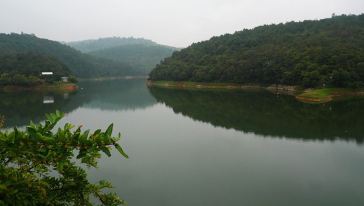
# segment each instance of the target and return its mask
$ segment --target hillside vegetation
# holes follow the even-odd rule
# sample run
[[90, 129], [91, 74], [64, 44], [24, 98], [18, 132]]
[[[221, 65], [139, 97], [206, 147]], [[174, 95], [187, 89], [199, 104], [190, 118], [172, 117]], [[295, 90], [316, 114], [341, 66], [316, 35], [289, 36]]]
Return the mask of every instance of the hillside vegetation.
[[141, 45], [135, 44], [137, 45], [128, 45], [120, 46], [91, 52], [88, 54], [95, 56], [104, 58], [119, 62], [129, 64], [137, 73], [147, 74], [158, 64], [166, 57], [171, 56], [175, 49], [171, 47], [169, 47], [158, 45]]
[[141, 38], [135, 38], [131, 37], [127, 38], [117, 37], [109, 37], [107, 38], [92, 39], [90, 40], [77, 41], [66, 43], [70, 46], [82, 52], [86, 53], [99, 50], [106, 49], [114, 47], [129, 45], [157, 45], [157, 43], [153, 42], [153, 41]]
[[71, 42], [67, 44], [78, 50], [86, 53], [92, 56], [100, 58], [107, 59], [123, 64], [130, 65], [132, 71], [138, 74], [142, 74], [146, 75], [158, 64], [165, 58], [171, 56], [173, 52], [177, 50], [176, 48], [162, 45], [156, 43], [150, 40], [139, 38], [128, 38], [113, 37], [109, 38], [104, 38], [93, 40], [88, 40], [76, 42]]
[[10, 34], [0, 34], [0, 56], [7, 55], [12, 55], [20, 53], [33, 53], [53, 57], [67, 66], [76, 76], [85, 78], [89, 77], [112, 76], [118, 75], [119, 76], [134, 74], [129, 65], [124, 64], [106, 59], [98, 58], [85, 54], [59, 42], [39, 38], [33, 35], [25, 34], [17, 34], [14, 33]]
[[[0, 56], [0, 86], [9, 85], [18, 85], [27, 86], [40, 84], [45, 81], [60, 81], [62, 76], [71, 76], [71, 71], [66, 66], [56, 59], [48, 56], [39, 55], [37, 54], [28, 53], [24, 54], [9, 54]], [[55, 74], [53, 76], [45, 78], [40, 75], [43, 72], [52, 72]]]
[[305, 87], [364, 87], [364, 15], [334, 16], [328, 19], [261, 26], [250, 30], [246, 29], [232, 34], [228, 34], [213, 38], [207, 41], [196, 43], [187, 48], [175, 53], [169, 58], [167, 58], [150, 73], [150, 80], [196, 81], [201, 82], [219, 82], [249, 84], [274, 84], [301, 85]]

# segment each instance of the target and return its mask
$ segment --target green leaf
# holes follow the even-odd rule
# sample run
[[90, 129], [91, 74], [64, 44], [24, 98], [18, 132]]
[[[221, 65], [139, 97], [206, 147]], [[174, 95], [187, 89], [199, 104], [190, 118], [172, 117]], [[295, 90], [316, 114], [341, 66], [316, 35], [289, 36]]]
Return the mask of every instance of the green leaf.
[[37, 132], [37, 130], [33, 127], [29, 126], [25, 127], [27, 128], [27, 132], [28, 132], [30, 136], [35, 136]]
[[108, 157], [112, 157], [111, 156], [110, 150], [106, 147], [102, 147], [100, 148]]
[[117, 150], [118, 150], [120, 154], [126, 158], [130, 158], [129, 157], [123, 150], [119, 144], [115, 143], [114, 145]]
[[109, 138], [112, 134], [113, 128], [113, 124], [110, 124], [105, 133]]
[[95, 136], [101, 133], [101, 129], [99, 129], [95, 131], [93, 135], [95, 135]]
[[[0, 165], [0, 179], [5, 181], [0, 181], [0, 205], [50, 205], [52, 203], [63, 203], [67, 205], [77, 205], [82, 202], [82, 205], [92, 205], [88, 198], [96, 192], [100, 195], [97, 198], [104, 201], [105, 205], [121, 205], [123, 202], [116, 194], [100, 190], [112, 187], [110, 183], [103, 182], [99, 185], [90, 183], [87, 178], [87, 172], [84, 166], [91, 167], [97, 167], [98, 161], [103, 151], [109, 158], [112, 154], [113, 145], [123, 157], [129, 158], [112, 136], [113, 124], [109, 125], [105, 132], [101, 130], [96, 130], [91, 136], [89, 130], [82, 132], [80, 126], [73, 131], [74, 125], [67, 123], [62, 127], [52, 130], [63, 115], [58, 111], [54, 114], [49, 114], [45, 122], [37, 124], [31, 123], [27, 126], [25, 131], [20, 131], [16, 128], [9, 132], [0, 132], [1, 153], [0, 158], [8, 163]], [[11, 198], [18, 194], [23, 197], [19, 200]], [[58, 173], [55, 178], [54, 173]], [[55, 188], [55, 190], [50, 190], [50, 188]], [[82, 192], [83, 196], [78, 195]], [[78, 160], [74, 161], [76, 157]]]

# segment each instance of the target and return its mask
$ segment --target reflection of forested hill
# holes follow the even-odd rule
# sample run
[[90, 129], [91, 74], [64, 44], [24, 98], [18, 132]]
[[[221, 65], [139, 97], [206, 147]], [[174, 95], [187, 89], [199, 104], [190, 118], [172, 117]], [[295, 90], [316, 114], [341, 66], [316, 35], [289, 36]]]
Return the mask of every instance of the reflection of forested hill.
[[[38, 122], [44, 120], [44, 115], [58, 110], [67, 113], [72, 111], [85, 102], [81, 99], [74, 99], [75, 94], [44, 93], [40, 92], [15, 92], [13, 93], [0, 93], [0, 114], [5, 117], [5, 127], [23, 126], [27, 124], [31, 121]], [[54, 103], [52, 104], [43, 104], [44, 99], [48, 97], [53, 97]]]
[[175, 90], [156, 88], [150, 88], [151, 92], [158, 102], [162, 102], [173, 109], [175, 113], [180, 113], [193, 119], [210, 123], [215, 126], [219, 126], [264, 135], [292, 138], [308, 139], [329, 140], [340, 139], [355, 140], [362, 143], [364, 139], [364, 100], [360, 100], [330, 103], [325, 105], [311, 105], [298, 102], [293, 97], [277, 96], [267, 93], [239, 92], [226, 91], [222, 92], [214, 91], [197, 91]]
[[[44, 115], [58, 110], [67, 113], [71, 112], [79, 107], [84, 107], [101, 109], [106, 110], [132, 110], [140, 108], [145, 108], [156, 103], [156, 100], [151, 95], [145, 85], [145, 80], [111, 80], [109, 81], [95, 81], [79, 82], [80, 90], [73, 94], [68, 95], [53, 93], [29, 92], [0, 93], [0, 115], [5, 116], [5, 127], [22, 126], [27, 124], [30, 120], [37, 122], [44, 120]], [[54, 97], [54, 104], [43, 104], [44, 97]]]
[[97, 81], [86, 81], [80, 83], [81, 90], [79, 95], [87, 96], [91, 100], [84, 106], [91, 108], [97, 108], [105, 110], [132, 110], [141, 108], [145, 108], [152, 105], [156, 103], [156, 101], [152, 95], [149, 92], [145, 84], [145, 80], [141, 79], [142, 80], [119, 80]]

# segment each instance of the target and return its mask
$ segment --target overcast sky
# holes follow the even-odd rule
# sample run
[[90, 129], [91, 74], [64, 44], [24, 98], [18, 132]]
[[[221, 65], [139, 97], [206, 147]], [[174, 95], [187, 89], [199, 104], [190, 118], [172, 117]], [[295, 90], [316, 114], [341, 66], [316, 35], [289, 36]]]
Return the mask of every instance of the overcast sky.
[[285, 22], [294, 20], [317, 19], [330, 17], [332, 13], [341, 14], [359, 14], [364, 12], [364, 0], [0, 0], [0, 33], [18, 32], [33, 33], [40, 37], [61, 41], [70, 41], [113, 36], [129, 37], [130, 36], [147, 38], [163, 44], [180, 47], [185, 47], [194, 42], [205, 40], [215, 36], [265, 24]]

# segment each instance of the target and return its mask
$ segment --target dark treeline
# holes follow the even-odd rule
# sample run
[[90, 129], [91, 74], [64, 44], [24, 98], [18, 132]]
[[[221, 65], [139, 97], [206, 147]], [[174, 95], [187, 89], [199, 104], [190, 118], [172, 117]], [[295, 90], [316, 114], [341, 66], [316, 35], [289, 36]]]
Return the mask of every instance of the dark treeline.
[[[27, 53], [22, 54], [12, 54], [0, 55], [0, 86], [7, 85], [18, 85], [27, 86], [40, 84], [46, 82], [60, 81], [62, 76], [70, 77], [71, 73], [69, 69], [62, 63], [56, 59], [51, 57], [37, 54]], [[52, 72], [55, 74], [49, 77], [46, 77], [39, 75], [43, 72]]]
[[317, 21], [291, 22], [284, 24], [261, 26], [251, 30], [246, 30], [213, 38], [208, 41], [193, 44], [189, 47], [173, 54], [172, 57], [166, 59], [151, 72], [150, 79], [155, 80], [193, 81], [206, 82], [224, 82], [241, 83], [301, 85], [305, 87], [320, 87], [324, 86], [341, 87], [364, 87], [364, 15], [343, 15]]
[[55, 41], [39, 38], [33, 35], [27, 34], [17, 34], [14, 33], [10, 34], [0, 34], [0, 56], [28, 52], [43, 55], [51, 56], [64, 64], [70, 69], [72, 73], [78, 77], [88, 78], [89, 77], [116, 76], [132, 75], [134, 74], [130, 66], [122, 63], [106, 59], [94, 57], [80, 52], [68, 46]]

